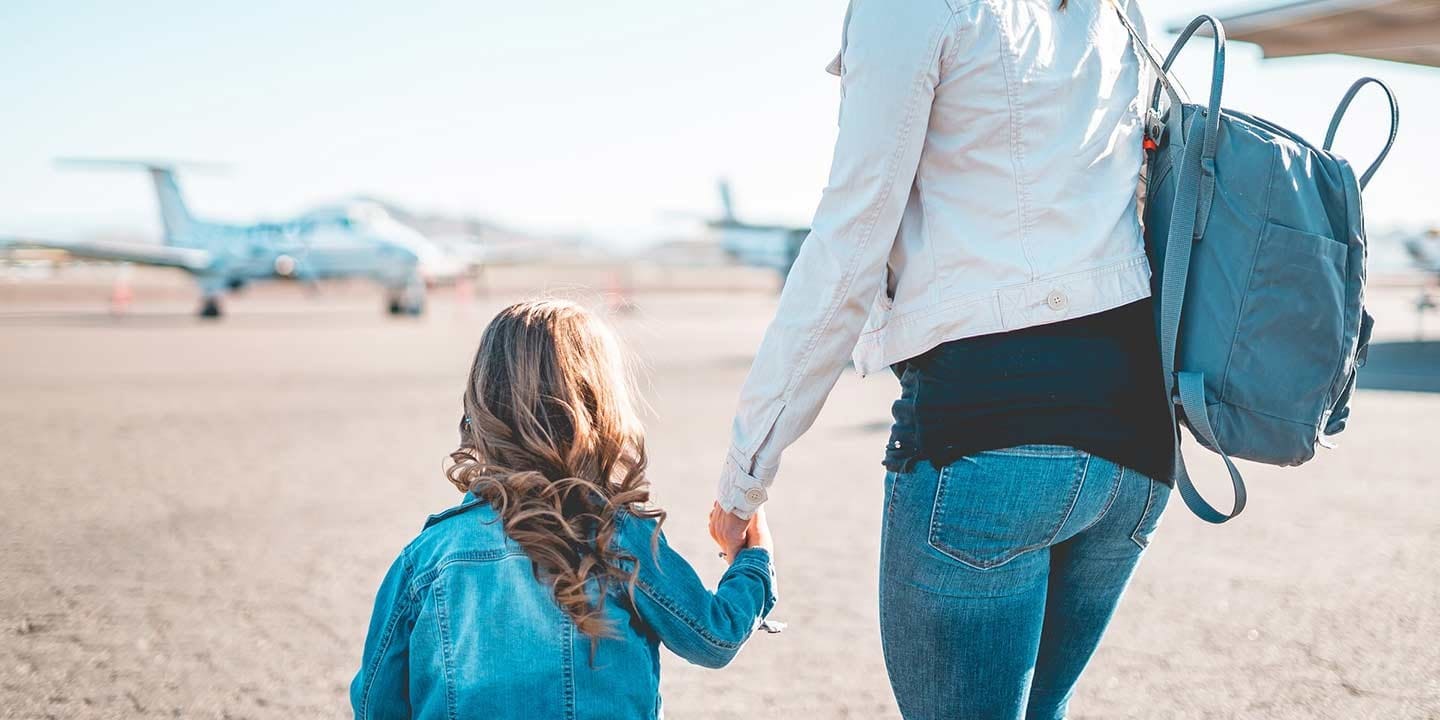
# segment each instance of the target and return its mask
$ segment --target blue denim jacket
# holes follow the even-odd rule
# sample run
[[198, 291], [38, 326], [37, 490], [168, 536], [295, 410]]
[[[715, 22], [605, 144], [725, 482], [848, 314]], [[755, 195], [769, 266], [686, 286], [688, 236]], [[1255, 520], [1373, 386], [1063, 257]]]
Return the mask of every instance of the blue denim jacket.
[[655, 522], [621, 513], [615, 542], [637, 558], [640, 565], [633, 610], [621, 590], [605, 604], [605, 614], [620, 637], [601, 640], [591, 661], [591, 642], [558, 607], [549, 588], [535, 578], [531, 561], [504, 533], [494, 510], [469, 494], [461, 505], [431, 517], [423, 530], [392, 565], [378, 593], [360, 669], [350, 688], [355, 718], [485, 718], [489, 720], [652, 718], [659, 716], [659, 643], [691, 662], [715, 669], [727, 665], [776, 601], [770, 554], [756, 547], [739, 552], [713, 594], [707, 590], [691, 566], [660, 537], [658, 552], [651, 553]]

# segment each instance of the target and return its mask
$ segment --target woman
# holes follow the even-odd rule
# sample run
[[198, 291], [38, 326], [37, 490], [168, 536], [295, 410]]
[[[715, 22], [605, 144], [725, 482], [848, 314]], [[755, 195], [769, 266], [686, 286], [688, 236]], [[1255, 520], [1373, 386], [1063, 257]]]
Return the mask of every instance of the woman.
[[359, 672], [350, 688], [354, 716], [361, 719], [481, 717], [499, 719], [659, 718], [659, 644], [706, 668], [726, 666], [775, 603], [768, 527], [759, 515], [714, 594], [707, 590], [689, 564], [666, 543], [660, 528], [666, 514], [650, 506], [643, 432], [633, 412], [618, 348], [604, 324], [574, 303], [548, 300], [519, 303], [502, 311], [485, 330], [465, 385], [459, 449], [453, 453], [447, 479], [466, 495], [463, 503], [433, 517], [396, 560], [379, 590]]
[[[1096, 0], [852, 0], [840, 57], [831, 66], [842, 78], [840, 127], [829, 184], [743, 389], [711, 523], [724, 550], [734, 553], [749, 517], [766, 501], [783, 450], [809, 428], [850, 355], [862, 375], [891, 367], [902, 384], [889, 442], [880, 574], [882, 638], [892, 686], [906, 718], [1060, 718], [1167, 501], [1172, 445], [1153, 328], [1148, 265], [1138, 220], [1136, 190], [1143, 157], [1142, 65], [1114, 5]], [[1145, 25], [1132, 0], [1124, 11], [1137, 28]]]

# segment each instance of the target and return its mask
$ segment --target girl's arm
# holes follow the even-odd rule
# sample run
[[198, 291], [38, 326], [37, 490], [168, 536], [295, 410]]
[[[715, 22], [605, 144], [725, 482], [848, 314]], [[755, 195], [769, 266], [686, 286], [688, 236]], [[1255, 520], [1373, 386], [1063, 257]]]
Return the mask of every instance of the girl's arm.
[[717, 489], [720, 507], [744, 520], [767, 499], [767, 490], [778, 470], [781, 453], [810, 427], [853, 352], [869, 312], [885, 288], [886, 266], [917, 171], [953, 14], [947, 0], [852, 0], [842, 47], [842, 97], [838, 135], [829, 178], [809, 234], [788, 277], [778, 307], [744, 383], [733, 425], [731, 444]]
[[651, 544], [657, 522], [622, 513], [617, 516], [619, 543], [638, 560], [639, 573], [634, 595], [635, 609], [641, 619], [656, 633], [663, 644], [685, 660], [709, 668], [719, 668], [728, 664], [776, 602], [774, 574], [770, 551], [759, 547], [746, 548], [738, 553], [713, 593], [707, 589], [690, 564], [669, 546], [662, 532], [653, 553]]
[[408, 659], [409, 638], [413, 624], [413, 601], [409, 588], [412, 570], [404, 553], [392, 565], [378, 592], [364, 648], [361, 667], [351, 686], [350, 693], [353, 712], [357, 720], [376, 720], [392, 718], [410, 719]]

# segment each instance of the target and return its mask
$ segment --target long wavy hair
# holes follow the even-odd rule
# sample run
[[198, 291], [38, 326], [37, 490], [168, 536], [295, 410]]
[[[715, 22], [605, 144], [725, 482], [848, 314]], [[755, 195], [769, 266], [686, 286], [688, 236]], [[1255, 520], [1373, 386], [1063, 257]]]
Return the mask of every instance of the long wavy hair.
[[638, 564], [614, 543], [618, 512], [664, 521], [665, 512], [650, 507], [643, 431], [631, 401], [631, 381], [618, 344], [607, 326], [580, 305], [559, 299], [520, 302], [501, 311], [484, 331], [465, 387], [459, 448], [451, 454], [446, 476], [459, 490], [471, 492], [495, 508], [506, 534], [521, 546], [534, 565], [536, 577], [551, 586], [557, 604], [594, 643], [616, 633], [602, 614], [610, 589], [622, 588], [633, 606]]

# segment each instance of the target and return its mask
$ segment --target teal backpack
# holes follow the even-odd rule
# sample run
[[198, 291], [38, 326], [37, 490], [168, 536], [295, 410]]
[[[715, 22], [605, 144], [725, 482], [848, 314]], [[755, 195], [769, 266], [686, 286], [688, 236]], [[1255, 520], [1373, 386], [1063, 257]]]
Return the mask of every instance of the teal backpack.
[[[1344, 430], [1357, 370], [1364, 363], [1373, 321], [1364, 308], [1366, 245], [1361, 193], [1393, 145], [1398, 125], [1398, 108], [1391, 90], [1374, 78], [1360, 79], [1347, 92], [1334, 115], [1323, 148], [1263, 119], [1221, 107], [1225, 65], [1225, 33], [1219, 21], [1202, 15], [1186, 28], [1161, 63], [1121, 11], [1138, 53], [1158, 72], [1146, 124], [1147, 169], [1146, 246], [1151, 260], [1159, 342], [1175, 435], [1175, 485], [1192, 511], [1207, 522], [1220, 523], [1239, 515], [1247, 502], [1244, 482], [1231, 457], [1278, 465], [1298, 465], [1311, 459], [1324, 437]], [[1390, 102], [1392, 131], [1380, 156], [1358, 180], [1349, 163], [1331, 150], [1338, 127], [1356, 93], [1370, 82], [1381, 87]], [[1233, 508], [1228, 514], [1212, 506], [1197, 491], [1186, 470], [1177, 428], [1183, 421], [1200, 443], [1224, 457], [1235, 493]], [[1184, 103], [1168, 76], [1169, 67], [1190, 38], [1206, 24], [1214, 33], [1213, 79], [1208, 105]], [[1164, 114], [1159, 110], [1162, 91], [1171, 101]]]

